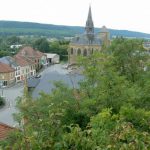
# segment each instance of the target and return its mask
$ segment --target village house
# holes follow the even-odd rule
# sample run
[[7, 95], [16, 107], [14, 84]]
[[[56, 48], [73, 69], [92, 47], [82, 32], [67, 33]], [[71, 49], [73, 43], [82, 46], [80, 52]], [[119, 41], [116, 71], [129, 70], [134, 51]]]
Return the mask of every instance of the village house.
[[15, 69], [12, 68], [8, 65], [0, 62], [0, 86], [3, 87], [9, 86], [14, 84], [15, 82]]
[[20, 74], [21, 76], [20, 71], [20, 65], [18, 64], [17, 63], [14, 58], [9, 56], [5, 56], [5, 57], [0, 58], [0, 62], [1, 62], [8, 65], [13, 68], [15, 69], [15, 81], [17, 82], [21, 81], [21, 79]]
[[31, 59], [23, 57], [23, 56], [16, 55], [15, 57], [14, 55], [14, 58], [17, 64], [19, 64], [20, 68], [20, 78], [21, 80], [25, 80], [25, 78], [30, 78], [28, 77], [35, 76], [36, 75], [35, 62], [34, 63]]
[[47, 60], [48, 64], [58, 64], [60, 61], [60, 56], [57, 54], [49, 53], [45, 53], [47, 57]]
[[25, 57], [26, 59], [30, 59], [35, 63], [36, 71], [37, 71], [43, 67], [41, 66], [46, 66], [47, 64], [47, 58], [45, 54], [37, 50], [35, 50], [31, 47], [30, 46], [26, 46], [24, 47], [18, 52], [17, 56]]

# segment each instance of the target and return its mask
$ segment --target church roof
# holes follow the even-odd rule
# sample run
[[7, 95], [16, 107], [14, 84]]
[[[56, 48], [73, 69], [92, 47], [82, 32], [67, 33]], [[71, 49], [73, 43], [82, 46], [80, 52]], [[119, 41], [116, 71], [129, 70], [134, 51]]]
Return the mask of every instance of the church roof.
[[92, 18], [91, 6], [90, 5], [88, 15], [85, 28], [85, 33], [75, 37], [72, 39], [71, 44], [82, 45], [99, 45], [99, 46], [101, 45], [101, 41], [99, 37], [98, 36], [94, 34], [94, 24]]
[[[94, 32], [94, 24], [92, 18], [91, 6], [90, 5], [88, 15], [86, 23], [86, 29], [89, 29], [85, 32], [90, 32], [88, 31], [93, 32]], [[93, 31], [90, 31], [91, 30]]]
[[100, 46], [101, 45], [101, 41], [99, 37], [96, 35], [95, 34], [93, 39], [89, 44], [89, 39], [86, 34], [82, 34], [82, 35], [74, 37], [71, 42], [71, 44], [84, 45], [99, 45]]

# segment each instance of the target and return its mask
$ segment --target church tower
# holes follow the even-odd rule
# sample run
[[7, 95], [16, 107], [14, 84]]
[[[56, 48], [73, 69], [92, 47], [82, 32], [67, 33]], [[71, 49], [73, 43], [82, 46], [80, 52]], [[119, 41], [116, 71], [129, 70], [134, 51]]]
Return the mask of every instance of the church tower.
[[109, 30], [105, 27], [107, 26], [103, 26], [101, 29], [100, 34], [100, 38], [103, 44], [103, 45], [108, 46], [110, 45], [110, 35]]
[[78, 57], [80, 56], [87, 57], [91, 55], [95, 52], [100, 52], [103, 45], [103, 44], [106, 45], [109, 43], [109, 32], [105, 27], [102, 29], [100, 34], [95, 34], [94, 31], [94, 25], [93, 21], [92, 16], [91, 6], [89, 6], [88, 14], [85, 26], [85, 30], [83, 34], [73, 37], [69, 45], [68, 52], [68, 61], [69, 65], [73, 65], [78, 63]]
[[94, 24], [92, 18], [91, 5], [89, 8], [88, 17], [86, 23], [85, 29], [85, 33], [89, 41], [89, 44], [91, 44], [94, 38]]

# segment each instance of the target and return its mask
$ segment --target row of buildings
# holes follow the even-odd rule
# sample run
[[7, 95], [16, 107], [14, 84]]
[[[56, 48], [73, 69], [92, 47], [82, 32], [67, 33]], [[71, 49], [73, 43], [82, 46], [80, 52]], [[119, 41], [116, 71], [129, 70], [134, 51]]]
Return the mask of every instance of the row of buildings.
[[[54, 63], [53, 60], [57, 55], [53, 54], [46, 54], [36, 50], [29, 46], [24, 46], [26, 47], [21, 48], [19, 52], [14, 56], [13, 57], [9, 56], [7, 56], [0, 58], [0, 87], [4, 87], [9, 86], [17, 82], [23, 81], [25, 78], [29, 78], [36, 75], [36, 72], [40, 70], [42, 67], [46, 66], [50, 63]], [[58, 64], [59, 60], [59, 58], [57, 62]]]

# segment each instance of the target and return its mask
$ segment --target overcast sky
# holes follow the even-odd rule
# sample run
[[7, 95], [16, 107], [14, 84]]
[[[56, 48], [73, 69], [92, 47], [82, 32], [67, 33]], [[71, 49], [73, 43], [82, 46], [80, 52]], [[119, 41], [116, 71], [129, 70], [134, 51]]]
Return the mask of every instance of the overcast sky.
[[128, 30], [139, 31], [143, 32], [150, 33], [150, 0], [0, 0], [0, 20], [8, 20], [23, 21], [43, 23], [63, 25], [81, 26], [85, 26], [85, 22], [87, 18], [87, 16], [89, 5], [91, 2], [92, 14], [95, 27], [100, 27], [105, 25], [109, 28], [116, 29], [123, 29]]

